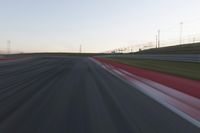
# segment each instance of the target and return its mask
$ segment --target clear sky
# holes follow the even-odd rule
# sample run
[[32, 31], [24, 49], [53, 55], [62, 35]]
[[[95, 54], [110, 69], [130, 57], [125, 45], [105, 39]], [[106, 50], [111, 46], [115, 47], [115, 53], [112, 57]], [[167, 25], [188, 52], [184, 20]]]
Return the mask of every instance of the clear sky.
[[[6, 49], [6, 44], [7, 40], [11, 40], [11, 47], [12, 51], [31, 52], [42, 52], [46, 51], [53, 52], [77, 52], [81, 43], [84, 52], [100, 52], [111, 49], [132, 44], [136, 44], [138, 42], [153, 41], [157, 30], [160, 29], [167, 32], [168, 27], [172, 31], [170, 27], [177, 29], [173, 33], [178, 35], [178, 26], [181, 21], [191, 23], [200, 20], [200, 0], [0, 0], [0, 49], [1, 51]], [[193, 27], [193, 30], [185, 31], [189, 34], [193, 34], [200, 33], [200, 26]]]

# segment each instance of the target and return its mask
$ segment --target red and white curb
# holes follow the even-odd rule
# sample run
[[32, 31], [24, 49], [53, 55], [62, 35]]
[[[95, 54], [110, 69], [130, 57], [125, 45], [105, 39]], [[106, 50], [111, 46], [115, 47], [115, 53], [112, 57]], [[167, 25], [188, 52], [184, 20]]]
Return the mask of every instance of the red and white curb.
[[98, 61], [93, 58], [91, 58], [92, 61], [99, 65], [106, 70], [111, 73], [115, 76], [121, 79], [135, 88], [147, 95], [153, 99], [166, 107], [180, 116], [195, 125], [200, 128], [200, 99], [191, 96], [181, 92], [174, 89], [155, 82], [141, 77], [137, 76], [122, 69], [113, 66], [108, 64], [102, 63]]

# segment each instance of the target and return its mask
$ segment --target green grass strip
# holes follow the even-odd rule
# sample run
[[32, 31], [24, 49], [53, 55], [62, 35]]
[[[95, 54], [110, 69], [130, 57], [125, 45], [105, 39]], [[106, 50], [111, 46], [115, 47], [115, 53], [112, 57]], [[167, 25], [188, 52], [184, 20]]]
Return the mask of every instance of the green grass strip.
[[130, 59], [108, 58], [109, 59], [120, 63], [130, 65], [128, 66], [133, 66], [150, 70], [158, 71], [161, 72], [174, 75], [183, 77], [195, 80], [200, 80], [200, 63], [181, 62], [169, 61], [164, 61], [152, 60], [148, 60]]

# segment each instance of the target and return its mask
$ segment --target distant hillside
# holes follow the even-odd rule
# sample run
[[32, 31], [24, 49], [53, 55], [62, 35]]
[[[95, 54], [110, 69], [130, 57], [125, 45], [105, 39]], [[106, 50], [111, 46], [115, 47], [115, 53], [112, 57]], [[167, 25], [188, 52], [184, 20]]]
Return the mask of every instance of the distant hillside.
[[168, 47], [156, 48], [145, 50], [134, 53], [137, 54], [200, 54], [200, 41], [199, 43], [187, 44], [172, 46]]

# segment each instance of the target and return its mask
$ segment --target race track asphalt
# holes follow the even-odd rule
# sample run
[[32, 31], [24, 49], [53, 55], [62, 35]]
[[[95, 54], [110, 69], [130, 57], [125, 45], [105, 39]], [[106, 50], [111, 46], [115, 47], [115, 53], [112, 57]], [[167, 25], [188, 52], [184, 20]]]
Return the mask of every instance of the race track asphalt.
[[74, 57], [59, 57], [48, 56], [44, 57], [35, 57], [17, 61], [5, 62], [0, 62], [0, 133], [200, 133], [200, 129], [182, 118], [134, 88], [118, 78], [114, 76], [96, 64], [88, 58]]

